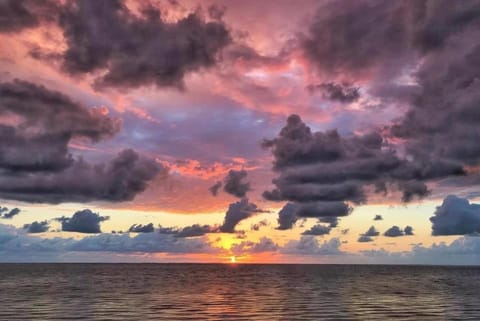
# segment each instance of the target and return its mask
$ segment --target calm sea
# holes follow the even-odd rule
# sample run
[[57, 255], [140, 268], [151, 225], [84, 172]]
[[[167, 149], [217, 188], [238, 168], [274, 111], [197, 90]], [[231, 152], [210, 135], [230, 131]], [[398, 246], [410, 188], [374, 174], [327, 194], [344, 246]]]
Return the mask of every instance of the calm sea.
[[237, 265], [189, 264], [1, 264], [0, 269], [0, 320], [270, 320], [480, 320], [480, 267], [378, 266], [328, 265]]

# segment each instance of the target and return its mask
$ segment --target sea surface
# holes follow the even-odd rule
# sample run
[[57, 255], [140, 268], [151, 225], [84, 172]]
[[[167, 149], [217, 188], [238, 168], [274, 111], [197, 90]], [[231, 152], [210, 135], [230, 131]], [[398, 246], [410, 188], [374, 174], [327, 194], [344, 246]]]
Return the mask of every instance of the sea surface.
[[480, 320], [480, 267], [383, 266], [349, 265], [237, 265], [215, 264], [0, 264], [0, 320], [270, 320]]

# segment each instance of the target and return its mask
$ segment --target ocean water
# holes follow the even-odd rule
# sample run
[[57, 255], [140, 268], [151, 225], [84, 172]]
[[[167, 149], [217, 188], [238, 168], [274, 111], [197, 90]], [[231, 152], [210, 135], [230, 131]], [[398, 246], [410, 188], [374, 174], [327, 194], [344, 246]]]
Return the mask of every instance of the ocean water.
[[480, 320], [480, 267], [379, 266], [329, 265], [244, 265], [198, 264], [0, 264], [0, 320], [270, 320]]

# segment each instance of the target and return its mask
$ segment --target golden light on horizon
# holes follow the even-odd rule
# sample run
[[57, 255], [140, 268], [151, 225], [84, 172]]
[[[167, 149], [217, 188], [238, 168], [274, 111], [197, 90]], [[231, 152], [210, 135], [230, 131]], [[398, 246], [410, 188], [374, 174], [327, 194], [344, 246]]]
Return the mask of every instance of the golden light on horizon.
[[236, 263], [236, 257], [235, 256], [231, 256], [230, 259], [230, 263]]

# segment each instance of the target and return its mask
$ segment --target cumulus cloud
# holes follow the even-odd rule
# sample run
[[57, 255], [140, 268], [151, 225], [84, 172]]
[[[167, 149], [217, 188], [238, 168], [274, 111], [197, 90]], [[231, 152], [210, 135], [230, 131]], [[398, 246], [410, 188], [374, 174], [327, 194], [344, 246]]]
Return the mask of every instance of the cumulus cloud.
[[297, 214], [296, 216], [297, 207], [295, 204], [291, 203], [287, 203], [279, 212], [277, 222], [278, 220], [278, 225], [277, 229], [280, 230], [285, 230], [293, 228], [293, 227], [298, 219]]
[[303, 235], [307, 235], [322, 236], [330, 233], [331, 229], [331, 227], [320, 224], [316, 224], [309, 229], [304, 231], [302, 234]]
[[423, 197], [428, 193], [424, 181], [448, 175], [463, 174], [462, 167], [448, 163], [427, 164], [400, 158], [394, 148], [386, 143], [378, 131], [360, 135], [354, 134], [343, 137], [336, 131], [312, 132], [298, 115], [292, 115], [287, 118], [287, 123], [276, 138], [264, 141], [263, 146], [270, 149], [274, 157], [273, 169], [280, 175], [272, 181], [277, 188], [262, 193], [266, 199], [276, 201], [287, 200], [299, 204], [297, 215], [301, 217], [336, 216], [345, 216], [351, 212], [351, 207], [346, 202], [361, 204], [367, 202], [366, 188], [371, 187], [378, 193], [385, 193], [388, 187], [393, 187], [403, 192], [403, 201], [409, 201], [414, 196]]
[[397, 237], [402, 236], [404, 235], [404, 231], [402, 230], [397, 226], [393, 226], [386, 231], [385, 230], [384, 236], [389, 237]]
[[327, 240], [321, 243], [313, 236], [303, 236], [298, 240], [292, 240], [287, 243], [280, 251], [286, 254], [311, 255], [336, 255], [343, 254], [340, 248], [341, 246], [341, 241], [337, 238], [333, 238], [327, 241]]
[[38, 203], [59, 203], [68, 201], [77, 202], [85, 202], [99, 200], [114, 201], [112, 202], [131, 200], [139, 193], [144, 191], [147, 187], [149, 182], [159, 173], [167, 174], [167, 169], [154, 161], [142, 157], [133, 150], [129, 149], [121, 152], [108, 163], [91, 164], [80, 158], [66, 169], [54, 174], [50, 173], [40, 172], [27, 175], [0, 177], [0, 197], [15, 200]]
[[10, 219], [19, 214], [22, 211], [18, 208], [9, 209], [4, 207], [0, 209], [0, 218], [5, 219]]
[[235, 255], [241, 255], [247, 253], [254, 253], [273, 252], [277, 251], [280, 247], [271, 239], [266, 237], [262, 237], [258, 242], [244, 241], [238, 244], [232, 245], [231, 250]]
[[128, 234], [100, 234], [93, 236], [86, 237], [71, 244], [66, 249], [70, 251], [89, 252], [100, 252], [131, 253], [218, 253], [220, 250], [211, 246], [207, 239], [199, 238], [177, 238], [171, 235], [167, 235], [158, 233], [140, 233], [133, 237]]
[[361, 243], [368, 242], [372, 242], [375, 240], [372, 237], [364, 234], [360, 235], [360, 236], [357, 241]]
[[468, 199], [458, 197], [453, 195], [448, 195], [443, 201], [442, 205], [437, 207], [433, 217], [429, 218], [432, 223], [432, 235], [462, 235], [476, 233], [480, 233], [480, 204], [469, 203]]
[[24, 229], [28, 232], [26, 233], [42, 233], [47, 232], [50, 226], [49, 225], [48, 221], [44, 220], [45, 221], [35, 221], [29, 224], [24, 224], [23, 229]]
[[245, 181], [248, 173], [244, 170], [230, 170], [224, 180], [224, 191], [230, 194], [240, 198], [244, 197], [250, 189], [250, 183]]
[[226, 233], [234, 233], [236, 225], [240, 223], [241, 221], [250, 217], [258, 213], [265, 212], [260, 209], [254, 204], [249, 202], [248, 198], [242, 198], [240, 201], [230, 204], [225, 216], [223, 224], [219, 228], [220, 231]]
[[360, 242], [370, 242], [374, 241], [372, 237], [378, 236], [380, 234], [376, 229], [374, 226], [371, 226], [365, 233], [361, 234], [357, 241]]
[[159, 226], [157, 230], [159, 234], [173, 235], [171, 236], [182, 238], [195, 237], [202, 236], [209, 233], [215, 233], [219, 232], [219, 227], [217, 226], [195, 224], [187, 226], [181, 228], [175, 227], [165, 227]]
[[374, 226], [371, 226], [363, 235], [374, 237], [372, 236], [378, 236], [380, 234], [376, 229]]
[[405, 235], [409, 236], [414, 235], [413, 230], [414, 229], [410, 226], [406, 226], [404, 230]]
[[139, 14], [132, 13], [122, 1], [108, 0], [99, 2], [91, 1], [69, 2], [62, 8], [59, 23], [65, 37], [67, 46], [62, 58], [63, 70], [70, 74], [74, 75], [106, 71], [96, 78], [95, 83], [98, 87], [138, 87], [143, 85], [170, 86], [183, 87], [183, 77], [190, 72], [213, 66], [221, 49], [230, 43], [230, 35], [225, 25], [219, 20], [206, 22], [198, 12], [191, 13], [175, 22], [167, 22], [163, 20], [159, 9], [148, 5], [140, 8]]
[[109, 219], [109, 216], [101, 216], [97, 213], [93, 212], [89, 209], [79, 211], [75, 212], [71, 218], [65, 217], [58, 218], [57, 220], [61, 222], [62, 227], [62, 231], [84, 233], [101, 233], [100, 223]]
[[[167, 169], [154, 161], [142, 157], [134, 151], [129, 149], [122, 151], [114, 158], [106, 163], [92, 164], [80, 157], [76, 159], [70, 154], [68, 146], [73, 139], [86, 139], [94, 142], [113, 137], [120, 129], [120, 121], [107, 116], [104, 110], [97, 108], [88, 108], [73, 101], [62, 93], [25, 81], [17, 80], [10, 82], [0, 83], [0, 115], [6, 123], [0, 122], [0, 198], [29, 202], [58, 203], [68, 201], [91, 201], [96, 200], [119, 201], [131, 200], [146, 188], [149, 182], [159, 173], [166, 173]], [[7, 119], [14, 119], [16, 123], [9, 123]]]
[[149, 233], [154, 232], [154, 227], [153, 223], [150, 223], [145, 225], [139, 224], [134, 224], [130, 227], [128, 231], [134, 233]]
[[2, 138], [0, 145], [0, 170], [16, 173], [41, 172], [52, 172], [64, 169], [72, 164], [73, 159], [68, 150], [68, 144], [74, 138], [84, 138], [94, 142], [111, 137], [119, 131], [121, 124], [119, 120], [108, 117], [98, 108], [90, 109], [73, 101], [67, 96], [57, 91], [53, 91], [30, 82], [19, 80], [0, 83], [0, 115], [19, 118], [16, 124], [0, 123], [0, 134]]

